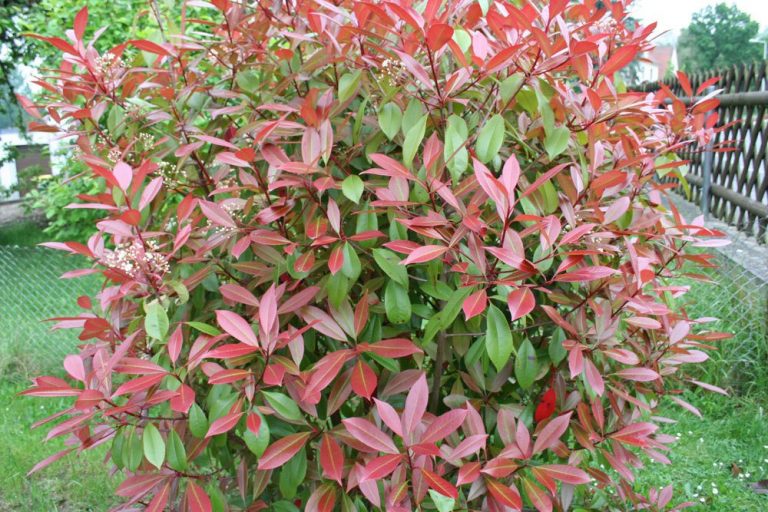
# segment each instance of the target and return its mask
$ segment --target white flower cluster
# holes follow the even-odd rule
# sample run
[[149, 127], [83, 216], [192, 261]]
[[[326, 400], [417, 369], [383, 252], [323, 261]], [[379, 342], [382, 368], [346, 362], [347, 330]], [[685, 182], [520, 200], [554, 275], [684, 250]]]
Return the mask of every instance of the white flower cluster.
[[112, 78], [122, 71], [126, 66], [125, 62], [112, 53], [106, 53], [103, 55], [96, 57], [95, 62], [96, 70], [102, 75], [109, 78]]
[[396, 83], [400, 80], [403, 69], [403, 66], [401, 62], [396, 60], [387, 58], [388, 59], [383, 60], [379, 69], [379, 72], [382, 78], [388, 78], [391, 82]]
[[109, 267], [120, 271], [134, 278], [141, 271], [148, 273], [155, 273], [164, 274], [168, 272], [170, 268], [167, 258], [159, 251], [159, 244], [153, 240], [147, 241], [145, 248], [137, 239], [132, 242], [118, 244], [114, 250], [108, 252], [103, 259], [103, 263]]

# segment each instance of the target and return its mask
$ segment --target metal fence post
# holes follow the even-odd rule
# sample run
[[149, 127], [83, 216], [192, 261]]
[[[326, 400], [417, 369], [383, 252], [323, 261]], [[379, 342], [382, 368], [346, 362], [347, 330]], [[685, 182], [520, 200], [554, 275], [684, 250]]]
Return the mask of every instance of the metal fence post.
[[[708, 220], [710, 215], [710, 202], [711, 194], [710, 190], [711, 186], [711, 177], [713, 166], [713, 162], [714, 154], [713, 150], [714, 136], [707, 144], [704, 156], [702, 171], [702, 185], [700, 202], [700, 206], [705, 220]], [[714, 91], [714, 86], [709, 86], [706, 90], [706, 95]], [[712, 114], [710, 111], [707, 115], [707, 120]]]

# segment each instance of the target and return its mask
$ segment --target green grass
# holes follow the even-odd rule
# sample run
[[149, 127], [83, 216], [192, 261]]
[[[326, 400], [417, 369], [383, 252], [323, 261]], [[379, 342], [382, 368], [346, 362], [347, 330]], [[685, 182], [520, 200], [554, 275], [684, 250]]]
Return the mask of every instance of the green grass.
[[768, 420], [762, 403], [749, 399], [741, 399], [701, 393], [688, 397], [703, 413], [702, 419], [675, 406], [663, 409], [660, 415], [677, 420], [676, 424], [663, 426], [663, 432], [680, 437], [672, 447], [670, 457], [672, 465], [649, 463], [639, 474], [637, 489], [645, 489], [652, 486], [660, 488], [673, 483], [676, 502], [691, 501], [697, 504], [691, 511], [724, 511], [755, 512], [768, 510], [768, 496], [757, 494], [751, 489], [749, 484], [768, 478]]
[[20, 221], [0, 227], [0, 246], [31, 246], [50, 240], [50, 235], [43, 233], [42, 228], [39, 224], [31, 221]]
[[98, 447], [77, 457], [71, 455], [29, 477], [25, 475], [37, 462], [64, 448], [64, 440], [57, 438], [47, 443], [43, 441], [48, 428], [30, 430], [29, 425], [66, 407], [63, 399], [39, 399], [15, 396], [26, 386], [18, 382], [4, 380], [0, 386], [0, 459], [3, 463], [3, 470], [0, 474], [0, 511], [56, 512], [69, 512], [104, 511], [116, 502], [113, 493], [117, 480], [107, 476], [107, 467], [101, 463], [107, 446]]

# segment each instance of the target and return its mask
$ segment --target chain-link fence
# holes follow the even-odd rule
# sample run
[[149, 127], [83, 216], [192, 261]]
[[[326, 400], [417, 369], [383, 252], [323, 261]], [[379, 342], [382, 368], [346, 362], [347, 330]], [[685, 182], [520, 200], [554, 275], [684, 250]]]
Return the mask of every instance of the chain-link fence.
[[[76, 298], [81, 295], [92, 295], [98, 288], [98, 278], [58, 279], [65, 272], [88, 264], [83, 259], [45, 248], [0, 246], [0, 368], [21, 367], [22, 373], [31, 374], [44, 370], [60, 369], [63, 357], [77, 346], [77, 330], [51, 330], [51, 324], [44, 319], [79, 313]], [[682, 303], [691, 317], [714, 317], [720, 319], [711, 328], [734, 333], [733, 339], [716, 342], [719, 350], [712, 352], [712, 361], [705, 366], [707, 379], [738, 392], [748, 392], [761, 383], [768, 383], [768, 275], [760, 275], [753, 266], [744, 265], [745, 259], [738, 249], [720, 249], [714, 251], [719, 268], [706, 271], [713, 283], [684, 279], [682, 283], [692, 286], [691, 293], [684, 295]]]
[[76, 330], [51, 330], [52, 323], [44, 320], [54, 317], [65, 316], [81, 312], [76, 303], [77, 296], [92, 294], [99, 287], [95, 278], [59, 279], [62, 274], [82, 266], [86, 260], [57, 251], [40, 247], [16, 247], [0, 246], [0, 372], [19, 370], [23, 375], [62, 367], [61, 362], [65, 355], [74, 351], [78, 342]]

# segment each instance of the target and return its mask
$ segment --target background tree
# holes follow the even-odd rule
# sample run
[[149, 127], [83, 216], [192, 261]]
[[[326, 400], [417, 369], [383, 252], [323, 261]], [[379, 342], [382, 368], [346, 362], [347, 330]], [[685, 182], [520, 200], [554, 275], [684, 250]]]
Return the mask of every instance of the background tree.
[[736, 6], [720, 3], [714, 6], [708, 6], [693, 15], [691, 24], [683, 30], [678, 42], [678, 57], [681, 69], [687, 72], [693, 72], [704, 69], [719, 68], [737, 63], [750, 62], [762, 58], [762, 49], [759, 45], [749, 42], [759, 31], [759, 24], [746, 13], [740, 10]]
[[[61, 57], [54, 47], [42, 41], [26, 37], [24, 33], [34, 33], [44, 36], [59, 36], [71, 27], [71, 21], [83, 5], [83, 0], [5, 0], [0, 3], [0, 88], [0, 126], [26, 125], [15, 98], [14, 93], [30, 94], [20, 70], [25, 66], [44, 69], [57, 68]], [[109, 27], [95, 43], [98, 49], [105, 51], [118, 44], [118, 38], [137, 38], [158, 39], [156, 19], [149, 10], [147, 2], [132, 0], [112, 0], [108, 2], [90, 2], [89, 8], [92, 22], [95, 27]], [[154, 3], [161, 16], [173, 7], [173, 0]]]

